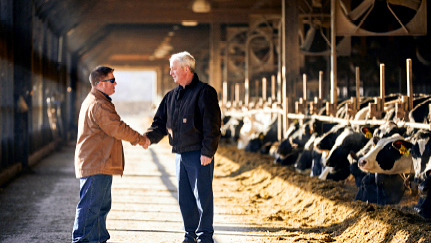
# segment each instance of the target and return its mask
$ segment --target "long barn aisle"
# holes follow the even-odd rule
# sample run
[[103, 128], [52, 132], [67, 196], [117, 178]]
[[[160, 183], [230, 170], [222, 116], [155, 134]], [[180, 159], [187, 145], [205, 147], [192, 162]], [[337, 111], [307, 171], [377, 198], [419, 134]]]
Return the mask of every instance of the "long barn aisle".
[[[177, 199], [177, 185], [175, 171], [174, 155], [166, 137], [158, 144], [152, 145], [146, 150], [138, 146], [132, 146], [128, 143], [124, 143], [126, 166], [124, 176], [114, 176], [112, 191], [112, 209], [108, 217], [107, 227], [111, 235], [111, 242], [158, 242], [162, 243], [181, 242], [183, 238], [182, 222]], [[264, 234], [251, 233], [251, 229], [258, 226], [247, 223], [242, 219], [243, 215], [236, 215], [232, 213], [226, 213], [231, 205], [227, 202], [223, 202], [223, 189], [214, 186], [215, 200], [215, 217], [214, 222], [215, 232], [214, 241], [219, 243], [230, 242], [263, 242]], [[149, 125], [149, 119], [138, 116], [128, 116], [123, 118], [131, 127], [140, 132], [144, 132]]]
[[[273, 158], [236, 149], [234, 145], [227, 144], [220, 147], [216, 155], [214, 179], [215, 214], [214, 223], [215, 233], [214, 238], [216, 243], [231, 243], [316, 242], [430, 242], [431, 228], [428, 221], [411, 212], [418, 199], [406, 192], [405, 199], [399, 205], [383, 206], [354, 201], [355, 192], [349, 189], [344, 182], [325, 181], [299, 174], [292, 168], [273, 165]], [[126, 161], [124, 176], [115, 176], [112, 189], [112, 210], [108, 216], [107, 225], [111, 235], [110, 243], [177, 243], [183, 240], [182, 222], [177, 199], [177, 188], [175, 174], [174, 157], [166, 139], [146, 150], [124, 142]], [[0, 189], [0, 242], [5, 243], [27, 242], [42, 243], [70, 242], [76, 205], [79, 199], [79, 181], [75, 177], [73, 164], [75, 145], [71, 142], [41, 161], [28, 172], [22, 175]], [[150, 121], [143, 116], [122, 116], [125, 121], [140, 132], [144, 132]]]
[[[162, 243], [181, 242], [183, 238], [182, 223], [177, 200], [177, 188], [175, 176], [174, 156], [166, 139], [145, 151], [142, 147], [131, 146], [129, 142], [123, 142], [125, 151], [126, 163], [124, 176], [114, 176], [112, 191], [112, 209], [108, 216], [107, 226], [111, 236], [110, 243], [118, 242], [131, 243]], [[27, 242], [36, 243], [56, 243], [71, 242], [71, 233], [73, 225], [76, 205], [79, 199], [79, 180], [75, 178], [74, 169], [74, 160], [75, 142], [70, 142], [41, 161], [28, 172], [22, 175], [0, 189], [0, 242], [5, 243]], [[230, 219], [236, 215], [221, 213], [231, 206], [228, 202], [221, 203], [222, 193], [220, 188], [215, 188], [216, 205], [215, 212], [215, 239], [216, 243], [233, 242], [265, 242], [260, 234], [249, 233], [251, 225], [245, 220], [241, 223], [232, 223]], [[140, 132], [144, 132], [148, 124], [142, 116], [123, 117], [124, 121]]]

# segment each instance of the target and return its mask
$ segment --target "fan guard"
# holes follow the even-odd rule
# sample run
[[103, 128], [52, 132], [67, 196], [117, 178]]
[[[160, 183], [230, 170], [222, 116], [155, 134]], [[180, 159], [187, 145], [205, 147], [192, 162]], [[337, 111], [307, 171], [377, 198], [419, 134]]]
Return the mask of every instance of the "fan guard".
[[371, 0], [355, 1], [351, 0], [352, 10], [347, 10], [344, 0], [336, 0], [336, 27], [337, 35], [342, 36], [402, 36], [423, 35], [427, 35], [427, 11], [426, 0]]

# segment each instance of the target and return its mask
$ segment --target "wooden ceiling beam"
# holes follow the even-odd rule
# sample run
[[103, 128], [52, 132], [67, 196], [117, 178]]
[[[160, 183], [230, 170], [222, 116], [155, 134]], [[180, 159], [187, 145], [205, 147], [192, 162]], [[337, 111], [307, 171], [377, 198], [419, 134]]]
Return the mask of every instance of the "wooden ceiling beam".
[[167, 24], [181, 24], [181, 20], [196, 20], [200, 23], [226, 23], [245, 24], [249, 22], [249, 15], [264, 15], [281, 14], [281, 9], [275, 9], [259, 10], [252, 11], [245, 9], [214, 9], [209, 13], [203, 14], [195, 13], [187, 9], [181, 9], [177, 10], [171, 9], [146, 9], [144, 10], [136, 9], [134, 10], [129, 10], [129, 14], [124, 14], [120, 11], [108, 15], [105, 13], [97, 13], [89, 14], [80, 21], [84, 22], [101, 21], [107, 23], [133, 23], [158, 24], [162, 23]]

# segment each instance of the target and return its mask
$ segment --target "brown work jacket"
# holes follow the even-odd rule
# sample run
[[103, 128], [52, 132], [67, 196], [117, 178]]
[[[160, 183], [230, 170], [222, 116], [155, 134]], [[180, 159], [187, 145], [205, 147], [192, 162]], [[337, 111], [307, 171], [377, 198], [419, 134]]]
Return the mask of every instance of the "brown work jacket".
[[125, 166], [123, 149], [122, 140], [128, 141], [133, 145], [137, 144], [143, 139], [142, 135], [135, 131], [122, 121], [116, 111], [113, 103], [101, 92], [94, 88], [90, 92], [83, 102], [81, 108], [79, 116], [77, 141], [75, 153], [75, 171], [77, 179], [97, 174], [122, 175]]

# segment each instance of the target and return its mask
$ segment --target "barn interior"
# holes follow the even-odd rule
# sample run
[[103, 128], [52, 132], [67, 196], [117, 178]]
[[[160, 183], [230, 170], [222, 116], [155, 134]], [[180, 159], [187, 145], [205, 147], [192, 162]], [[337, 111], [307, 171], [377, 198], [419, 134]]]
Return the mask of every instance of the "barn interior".
[[[156, 73], [155, 85], [152, 90], [152, 103], [156, 106], [166, 92], [175, 86], [169, 74], [169, 58], [171, 54], [183, 51], [189, 51], [197, 60], [196, 70], [201, 80], [210, 84], [217, 90], [222, 104], [245, 104], [265, 98], [272, 102], [282, 103], [287, 96], [292, 104], [305, 94], [311, 100], [318, 95], [325, 101], [343, 100], [356, 95], [355, 81], [357, 66], [360, 71], [360, 95], [364, 97], [379, 95], [381, 64], [385, 64], [385, 92], [407, 94], [406, 78], [407, 74], [406, 59], [412, 59], [413, 93], [431, 93], [430, 81], [431, 51], [429, 45], [428, 5], [426, 0], [386, 1], [360, 0], [179, 0], [175, 1], [99, 0], [0, 0], [1, 33], [0, 60], [1, 150], [2, 170], [22, 160], [25, 166], [33, 153], [58, 140], [68, 140], [76, 134], [77, 115], [81, 102], [90, 89], [88, 78], [89, 72], [98, 65], [109, 65], [118, 70], [149, 70]], [[305, 74], [307, 84], [305, 93], [303, 83]], [[319, 77], [323, 83], [319, 87]]]

